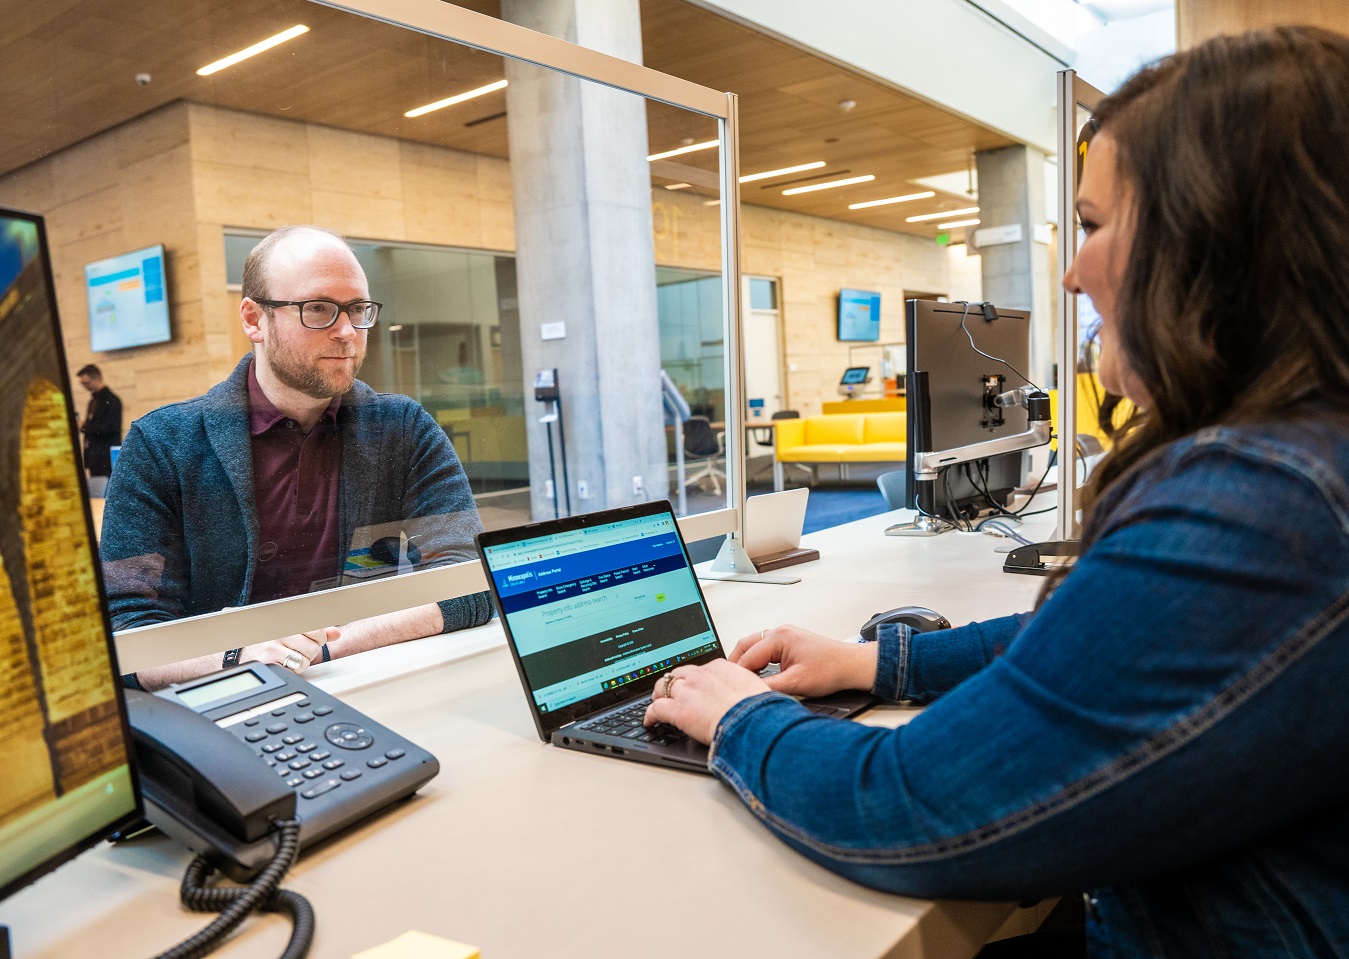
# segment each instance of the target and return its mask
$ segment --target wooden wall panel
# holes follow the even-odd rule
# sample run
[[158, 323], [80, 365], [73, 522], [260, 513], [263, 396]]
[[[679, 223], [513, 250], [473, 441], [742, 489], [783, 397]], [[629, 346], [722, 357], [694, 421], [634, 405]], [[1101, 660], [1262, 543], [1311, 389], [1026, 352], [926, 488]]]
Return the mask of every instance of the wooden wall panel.
[[[229, 375], [244, 347], [238, 324], [238, 295], [226, 288], [223, 233], [227, 227], [267, 230], [288, 223], [314, 222], [355, 238], [412, 242], [507, 252], [515, 248], [510, 164], [498, 158], [197, 104], [174, 104], [0, 179], [0, 200], [47, 214], [71, 369], [91, 360], [103, 366], [109, 382], [125, 401], [128, 421], [160, 405], [199, 394]], [[849, 362], [849, 347], [835, 338], [838, 288], [854, 287], [882, 292], [882, 341], [902, 340], [902, 302], [906, 289], [977, 297], [977, 259], [953, 272], [949, 252], [929, 239], [755, 205], [742, 206], [744, 270], [780, 278], [787, 375], [787, 401], [804, 413], [818, 412], [820, 400], [832, 399], [840, 372]], [[83, 285], [83, 263], [157, 242], [167, 245], [175, 340], [170, 344], [107, 354], [90, 354]], [[656, 189], [653, 194], [654, 243], [658, 265], [715, 271], [721, 264], [720, 208], [694, 192]], [[880, 351], [858, 347], [852, 359], [876, 367]]]
[[1283, 24], [1299, 23], [1320, 26], [1349, 35], [1349, 4], [1342, 0], [1177, 0], [1178, 35], [1180, 48], [1188, 48], [1212, 36], [1238, 33], [1248, 30]]
[[[210, 384], [203, 372], [195, 379], [180, 372], [186, 365], [200, 361], [205, 337], [200, 304], [187, 106], [173, 103], [114, 130], [82, 142], [0, 179], [0, 202], [45, 214], [64, 340], [71, 373], [89, 361], [99, 364], [109, 385], [123, 398], [125, 423], [165, 401], [201, 392]], [[171, 343], [97, 354], [90, 351], [83, 264], [163, 242], [167, 251], [167, 279], [174, 338]]]

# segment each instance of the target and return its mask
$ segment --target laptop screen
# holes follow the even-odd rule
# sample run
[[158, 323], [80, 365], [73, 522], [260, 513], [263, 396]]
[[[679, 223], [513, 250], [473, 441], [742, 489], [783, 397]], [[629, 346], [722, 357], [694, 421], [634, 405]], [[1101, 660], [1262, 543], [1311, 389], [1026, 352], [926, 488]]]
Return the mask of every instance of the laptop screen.
[[721, 648], [669, 509], [637, 507], [526, 527], [519, 532], [525, 537], [501, 543], [512, 531], [485, 534], [479, 539], [512, 647], [537, 714], [583, 713], [650, 688], [656, 675], [681, 663], [719, 657]]

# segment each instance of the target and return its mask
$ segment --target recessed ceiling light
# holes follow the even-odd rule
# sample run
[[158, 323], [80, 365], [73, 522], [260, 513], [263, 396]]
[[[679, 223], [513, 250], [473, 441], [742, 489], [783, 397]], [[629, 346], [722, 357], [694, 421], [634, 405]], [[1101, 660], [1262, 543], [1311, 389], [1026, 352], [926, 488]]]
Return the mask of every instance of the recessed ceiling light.
[[201, 76], [208, 76], [308, 32], [310, 28], [301, 24], [292, 27], [236, 53], [216, 61], [197, 70], [197, 74]]
[[940, 223], [936, 226], [940, 229], [956, 228], [980, 224], [979, 218], [972, 218], [944, 223]]
[[692, 188], [690, 183], [679, 183], [669, 184], [665, 186], [665, 189], [674, 191]]
[[654, 161], [693, 152], [719, 147], [719, 140], [712, 140], [683, 146], [679, 148], [664, 152], [650, 155], [647, 157], [648, 161]]
[[906, 218], [906, 222], [912, 223], [949, 217], [965, 215], [979, 212], [979, 207], [971, 207], [962, 209], [945, 211], [934, 213], [919, 215]]
[[875, 175], [866, 175], [853, 177], [800, 187], [793, 188], [782, 191], [783, 195], [793, 195], [850, 185], [875, 180]]
[[850, 210], [855, 210], [923, 199], [935, 197], [935, 190], [916, 193], [857, 203], [848, 205]]
[[826, 165], [825, 161], [815, 161], [813, 162], [742, 176], [738, 178], [740, 183], [745, 183], [778, 176], [820, 168]]
[[410, 110], [403, 115], [407, 118], [414, 118], [503, 89], [508, 85], [508, 81], [504, 79], [493, 83]]

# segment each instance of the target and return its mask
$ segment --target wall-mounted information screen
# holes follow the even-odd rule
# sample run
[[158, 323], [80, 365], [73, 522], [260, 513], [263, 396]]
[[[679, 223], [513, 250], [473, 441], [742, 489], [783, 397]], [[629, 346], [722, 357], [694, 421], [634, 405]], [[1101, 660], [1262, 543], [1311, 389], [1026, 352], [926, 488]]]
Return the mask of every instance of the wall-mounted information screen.
[[171, 336], [165, 275], [165, 252], [161, 244], [85, 265], [86, 289], [90, 321], [91, 351], [100, 352], [169, 341]]
[[880, 293], [843, 289], [839, 295], [838, 338], [841, 341], [878, 341], [880, 337]]

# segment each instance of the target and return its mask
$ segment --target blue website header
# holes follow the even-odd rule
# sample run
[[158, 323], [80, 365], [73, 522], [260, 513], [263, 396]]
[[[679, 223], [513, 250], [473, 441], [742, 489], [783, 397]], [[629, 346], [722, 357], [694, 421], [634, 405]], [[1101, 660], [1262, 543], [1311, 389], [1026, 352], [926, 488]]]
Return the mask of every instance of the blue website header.
[[[499, 569], [495, 568], [497, 560], [489, 556], [489, 565], [499, 595], [503, 601], [516, 594], [547, 589], [601, 573], [654, 563], [661, 559], [677, 557], [683, 564], [683, 556], [677, 532], [655, 536], [648, 536], [622, 543], [591, 549], [569, 555], [554, 556]], [[542, 549], [534, 555], [545, 555], [553, 550]], [[664, 569], [673, 568], [668, 564], [659, 564]]]

